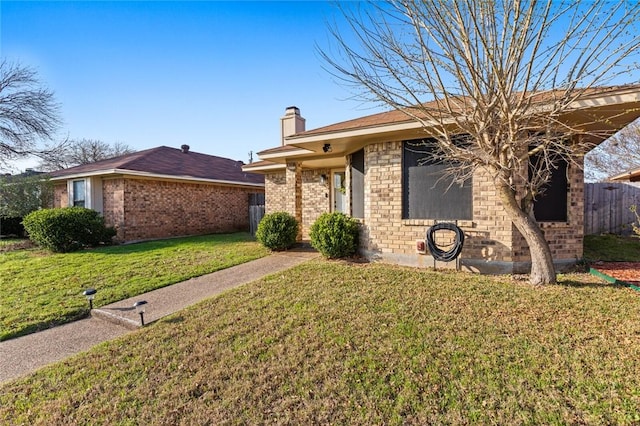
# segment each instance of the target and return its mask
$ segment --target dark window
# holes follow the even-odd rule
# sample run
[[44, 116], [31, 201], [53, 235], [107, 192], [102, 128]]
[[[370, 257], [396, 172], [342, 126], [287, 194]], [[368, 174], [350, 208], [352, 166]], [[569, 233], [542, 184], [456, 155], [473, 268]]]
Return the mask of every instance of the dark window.
[[77, 180], [73, 182], [73, 206], [85, 207], [85, 180]]
[[471, 220], [473, 216], [472, 180], [468, 179], [462, 184], [452, 183], [452, 177], [444, 177], [445, 170], [449, 166], [437, 161], [429, 159], [433, 141], [427, 140], [414, 140], [403, 142], [403, 219], [412, 219], [457, 220]]
[[364, 218], [364, 150], [359, 150], [351, 155], [351, 215], [356, 218]]
[[[538, 196], [534, 202], [534, 214], [537, 221], [542, 222], [547, 222], [552, 221], [563, 222], [567, 222], [567, 199], [568, 187], [567, 170], [568, 166], [565, 159], [557, 160], [556, 168], [552, 168], [549, 182], [544, 187], [541, 195]], [[535, 157], [532, 161], [536, 161]]]

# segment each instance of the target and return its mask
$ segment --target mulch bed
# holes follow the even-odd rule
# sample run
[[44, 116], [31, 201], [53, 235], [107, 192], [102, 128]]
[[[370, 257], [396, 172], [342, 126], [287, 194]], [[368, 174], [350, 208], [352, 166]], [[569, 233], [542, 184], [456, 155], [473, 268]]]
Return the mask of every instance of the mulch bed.
[[592, 268], [608, 276], [635, 286], [640, 286], [640, 262], [597, 262], [591, 265]]

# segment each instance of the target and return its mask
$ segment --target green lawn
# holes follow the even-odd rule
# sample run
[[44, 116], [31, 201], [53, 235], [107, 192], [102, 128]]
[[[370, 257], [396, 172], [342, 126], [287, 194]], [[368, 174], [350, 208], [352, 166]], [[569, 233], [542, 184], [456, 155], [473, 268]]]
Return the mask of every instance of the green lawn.
[[383, 424], [640, 424], [640, 298], [638, 292], [605, 283], [587, 274], [561, 275], [557, 286], [535, 287], [516, 279], [457, 273], [446, 273], [376, 264], [360, 265], [333, 261], [315, 260], [228, 292], [159, 321], [139, 331], [0, 387], [0, 423], [37, 425], [64, 424], [339, 424], [360, 425]]
[[81, 292], [91, 286], [99, 291], [93, 305], [97, 307], [181, 281], [265, 256], [268, 252], [246, 233], [183, 238], [109, 247], [64, 254], [54, 254], [36, 249], [0, 252], [0, 341], [73, 320], [88, 315], [88, 305]]
[[631, 262], [640, 261], [640, 237], [636, 236], [632, 236], [626, 237], [608, 234], [603, 235], [587, 235], [584, 239], [584, 259], [590, 262], [599, 261], [629, 261]]

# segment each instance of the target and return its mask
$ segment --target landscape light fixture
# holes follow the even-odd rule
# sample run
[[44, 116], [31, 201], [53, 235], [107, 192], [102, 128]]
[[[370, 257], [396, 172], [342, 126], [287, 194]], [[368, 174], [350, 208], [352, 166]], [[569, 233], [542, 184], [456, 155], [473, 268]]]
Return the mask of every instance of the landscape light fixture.
[[331, 152], [332, 150], [331, 144], [327, 143], [325, 143], [322, 149], [323, 149], [323, 152], [328, 153], [326, 152]]
[[144, 300], [140, 301], [138, 301], [134, 303], [133, 307], [137, 310], [135, 311], [140, 315], [141, 325], [142, 326], [144, 326], [144, 314], [146, 306], [145, 306], [148, 302]]
[[83, 293], [83, 294], [87, 299], [89, 303], [90, 309], [91, 311], [93, 308], [93, 300], [97, 291], [96, 289], [92, 288], [87, 288]]

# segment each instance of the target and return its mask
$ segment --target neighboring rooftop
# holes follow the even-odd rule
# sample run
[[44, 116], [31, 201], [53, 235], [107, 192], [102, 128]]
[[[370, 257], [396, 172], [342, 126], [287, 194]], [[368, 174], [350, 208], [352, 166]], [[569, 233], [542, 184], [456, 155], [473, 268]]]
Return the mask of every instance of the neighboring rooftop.
[[264, 183], [264, 176], [257, 174], [242, 171], [243, 162], [211, 155], [188, 151], [188, 146], [184, 146], [180, 149], [162, 146], [92, 163], [55, 171], [49, 174], [54, 181], [70, 176], [108, 174], [134, 172], [134, 174], [145, 174], [232, 182], [256, 185]]

